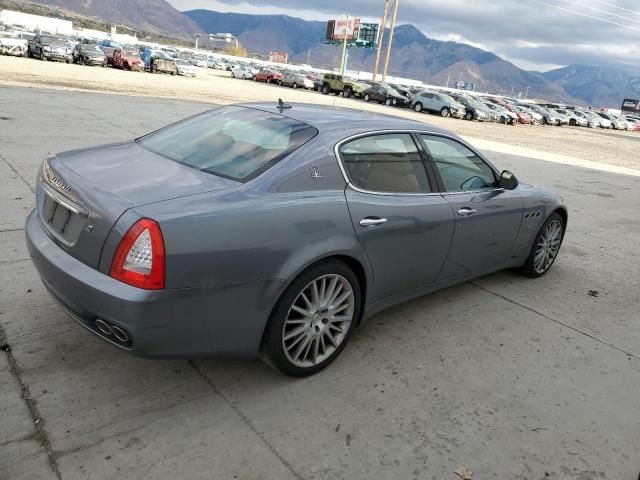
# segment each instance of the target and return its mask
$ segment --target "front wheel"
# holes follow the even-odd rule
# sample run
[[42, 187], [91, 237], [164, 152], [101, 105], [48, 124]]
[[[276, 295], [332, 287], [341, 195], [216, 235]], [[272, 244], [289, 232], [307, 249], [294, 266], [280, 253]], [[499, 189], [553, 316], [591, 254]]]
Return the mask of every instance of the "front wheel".
[[441, 109], [441, 115], [443, 118], [447, 118], [451, 116], [451, 112], [449, 108], [445, 107]]
[[358, 280], [349, 267], [338, 260], [326, 260], [318, 263], [304, 271], [285, 291], [273, 311], [264, 332], [260, 355], [265, 362], [288, 375], [301, 377], [313, 374], [328, 366], [341, 352], [346, 345], [356, 325], [360, 309], [361, 295]]
[[294, 88], [292, 89], [297, 89], [298, 87], [297, 83], [294, 82], [292, 86]]
[[278, 86], [282, 87], [283, 85], [282, 80], [278, 80]]
[[391, 98], [387, 98], [385, 101], [385, 105], [390, 106], [394, 105], [393, 104], [393, 102]]
[[351, 95], [351, 90], [347, 88], [343, 90], [343, 97], [345, 98], [349, 98]]
[[557, 213], [553, 213], [545, 222], [536, 237], [529, 255], [521, 270], [524, 275], [534, 278], [539, 277], [547, 273], [555, 261], [563, 240], [565, 227], [563, 217]]
[[370, 101], [370, 97], [369, 94], [365, 94], [364, 96], [364, 100], [365, 102], [369, 102]]
[[469, 111], [467, 111], [465, 115], [465, 119], [470, 121], [474, 120], [474, 116], [473, 112]]

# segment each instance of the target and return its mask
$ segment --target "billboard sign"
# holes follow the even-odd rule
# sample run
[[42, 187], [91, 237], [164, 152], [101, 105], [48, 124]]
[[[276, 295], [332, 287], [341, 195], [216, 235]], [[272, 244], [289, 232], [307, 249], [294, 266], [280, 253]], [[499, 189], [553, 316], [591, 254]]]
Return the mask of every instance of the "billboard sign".
[[327, 27], [327, 40], [344, 40], [346, 36], [346, 40], [353, 40], [358, 38], [360, 29], [360, 18], [349, 18], [348, 21], [346, 19], [336, 20], [329, 20]]
[[288, 61], [288, 54], [285, 52], [270, 52], [269, 56], [269, 60], [270, 62], [281, 63], [287, 63]]
[[624, 112], [631, 113], [640, 113], [640, 100], [634, 99], [624, 99], [623, 102], [622, 107], [621, 109], [624, 114]]

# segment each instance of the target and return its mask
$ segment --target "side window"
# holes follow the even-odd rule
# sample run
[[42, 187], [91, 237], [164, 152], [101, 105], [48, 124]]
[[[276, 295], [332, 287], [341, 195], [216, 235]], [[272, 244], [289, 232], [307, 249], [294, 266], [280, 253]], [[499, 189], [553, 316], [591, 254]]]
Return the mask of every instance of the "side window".
[[422, 96], [426, 99], [431, 99], [433, 98], [433, 94], [429, 93], [423, 93]]
[[340, 146], [339, 151], [340, 157], [351, 182], [356, 186], [368, 191], [384, 193], [428, 193], [432, 191], [430, 187], [424, 164], [411, 135], [407, 133], [396, 133], [367, 136], [353, 140]]
[[436, 166], [444, 183], [447, 192], [456, 192], [487, 189], [494, 188], [496, 183], [494, 171], [485, 161], [464, 145], [454, 140], [442, 137], [427, 135], [420, 136]]

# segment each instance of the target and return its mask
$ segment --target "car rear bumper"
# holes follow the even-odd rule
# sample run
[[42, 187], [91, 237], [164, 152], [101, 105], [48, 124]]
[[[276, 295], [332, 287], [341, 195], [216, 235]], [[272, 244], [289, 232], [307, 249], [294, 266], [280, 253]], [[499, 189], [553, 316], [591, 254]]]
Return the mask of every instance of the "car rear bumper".
[[[138, 356], [157, 358], [188, 358], [219, 355], [251, 358], [257, 355], [266, 321], [282, 286], [280, 281], [260, 281], [230, 286], [210, 287], [153, 291], [139, 289], [118, 281], [84, 264], [67, 253], [51, 240], [41, 225], [37, 212], [33, 210], [27, 217], [26, 238], [30, 256], [47, 290], [66, 313], [88, 330], [111, 344]], [[97, 318], [125, 330], [131, 338], [129, 342], [118, 341], [113, 335], [105, 335], [96, 327]]]

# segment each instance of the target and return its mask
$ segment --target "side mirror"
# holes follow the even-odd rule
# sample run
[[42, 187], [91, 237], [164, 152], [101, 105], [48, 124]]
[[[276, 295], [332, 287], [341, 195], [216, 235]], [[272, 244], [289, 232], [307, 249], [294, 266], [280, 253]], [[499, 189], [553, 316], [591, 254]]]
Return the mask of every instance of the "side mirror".
[[506, 190], [514, 190], [518, 186], [518, 182], [517, 178], [513, 174], [513, 173], [507, 170], [503, 170], [498, 183], [498, 187], [502, 188]]

